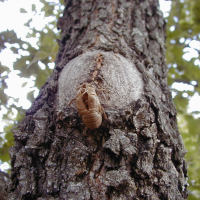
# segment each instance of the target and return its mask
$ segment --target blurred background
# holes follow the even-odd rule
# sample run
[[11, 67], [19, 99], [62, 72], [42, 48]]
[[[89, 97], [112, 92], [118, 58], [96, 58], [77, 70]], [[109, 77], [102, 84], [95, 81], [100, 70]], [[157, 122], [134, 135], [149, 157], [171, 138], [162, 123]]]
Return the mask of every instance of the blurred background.
[[[18, 123], [24, 118], [26, 109], [30, 107], [33, 100], [38, 94], [41, 87], [50, 75], [54, 66], [54, 62], [58, 49], [57, 39], [61, 38], [56, 26], [58, 17], [61, 16], [64, 9], [64, 0], [0, 0], [0, 170], [8, 174], [10, 170], [10, 160], [8, 150], [14, 144], [12, 130], [16, 128]], [[187, 161], [188, 165], [189, 200], [195, 200], [200, 199], [200, 95], [200, 12], [200, 0], [160, 0], [160, 7], [167, 23], [166, 58], [166, 62], [169, 70], [168, 75], [168, 82], [177, 111], [178, 125], [186, 148], [188, 152], [185, 157]]]

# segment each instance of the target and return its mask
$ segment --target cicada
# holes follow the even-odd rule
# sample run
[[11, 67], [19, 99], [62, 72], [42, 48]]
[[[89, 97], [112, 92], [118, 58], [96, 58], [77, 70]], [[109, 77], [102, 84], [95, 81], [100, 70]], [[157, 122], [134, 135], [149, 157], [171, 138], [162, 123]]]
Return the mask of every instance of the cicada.
[[86, 126], [90, 129], [95, 129], [99, 127], [101, 125], [102, 121], [102, 112], [106, 120], [107, 118], [104, 109], [102, 108], [97, 94], [93, 85], [89, 83], [85, 82], [77, 88], [77, 95], [75, 99], [72, 99], [72, 100], [69, 105], [71, 104], [73, 100], [76, 100], [76, 106], [78, 110], [79, 115]]

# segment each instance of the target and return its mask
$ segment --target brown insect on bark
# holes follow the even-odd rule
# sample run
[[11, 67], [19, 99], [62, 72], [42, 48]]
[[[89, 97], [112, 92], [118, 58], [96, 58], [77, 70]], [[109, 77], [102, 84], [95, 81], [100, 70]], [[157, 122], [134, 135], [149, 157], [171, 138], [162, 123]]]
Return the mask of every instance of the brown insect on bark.
[[73, 102], [73, 100], [76, 100], [76, 106], [78, 110], [79, 115], [86, 126], [91, 129], [95, 129], [99, 127], [101, 125], [102, 121], [102, 113], [103, 111], [104, 118], [107, 119], [106, 115], [103, 108], [102, 108], [98, 97], [94, 87], [92, 84], [85, 82], [87, 83], [84, 83], [78, 87], [77, 95], [78, 96], [74, 99], [73, 98], [69, 105]]

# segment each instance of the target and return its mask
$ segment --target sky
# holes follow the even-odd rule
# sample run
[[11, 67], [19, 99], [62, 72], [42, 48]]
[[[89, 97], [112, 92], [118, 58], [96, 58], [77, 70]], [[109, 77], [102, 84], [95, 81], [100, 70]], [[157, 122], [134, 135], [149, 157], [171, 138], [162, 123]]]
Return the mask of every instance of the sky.
[[[28, 31], [30, 31], [28, 27], [24, 26], [24, 22], [25, 24], [33, 15], [31, 4], [36, 4], [37, 9], [41, 9], [43, 5], [39, 0], [9, 0], [4, 2], [0, 2], [0, 32], [8, 29], [10, 30], [14, 29], [14, 30], [19, 38], [30, 43], [37, 49], [37, 38], [26, 38]], [[38, 89], [33, 87], [34, 85], [34, 76], [29, 79], [21, 78], [16, 74], [20, 73], [16, 70], [13, 70], [13, 64], [20, 55], [13, 54], [11, 50], [9, 45], [7, 45], [7, 48], [0, 53], [0, 60], [2, 64], [10, 68], [11, 72], [9, 75], [9, 79], [7, 80], [8, 88], [5, 92], [8, 95], [15, 98], [19, 98], [19, 103], [18, 101], [17, 106], [21, 106], [25, 109], [28, 109], [32, 104], [27, 100], [26, 95], [31, 90], [35, 90], [34, 97], [38, 96]], [[44, 14], [37, 12], [39, 13], [35, 13], [31, 26], [37, 28], [35, 29], [41, 30], [45, 24], [52, 20], [51, 18], [44, 18]], [[200, 110], [200, 98], [196, 93], [193, 98], [190, 100], [189, 109], [190, 112], [194, 110]], [[160, 7], [163, 12], [164, 16], [168, 16], [168, 12], [170, 9], [171, 1], [160, 0]], [[174, 83], [173, 88], [180, 90], [186, 90], [184, 89], [193, 90], [187, 84]], [[1, 105], [0, 122], [0, 131], [2, 131], [5, 124], [1, 119], [2, 118], [2, 114], [7, 112], [6, 108]], [[184, 53], [184, 59], [188, 60], [197, 55], [190, 49], [185, 55]], [[200, 43], [195, 43], [195, 40], [191, 45], [196, 48], [200, 49]], [[5, 163], [0, 165], [0, 169], [4, 169], [9, 166]], [[20, 8], [24, 8], [28, 13], [20, 13]], [[8, 103], [10, 106], [14, 102], [11, 97]], [[24, 82], [28, 82], [25, 87], [21, 87]], [[21, 50], [20, 54], [23, 55], [27, 54]], [[15, 116], [17, 114], [17, 110], [13, 110]], [[58, 2], [58, 0], [54, 0], [54, 2]], [[52, 69], [55, 65], [51, 65]]]

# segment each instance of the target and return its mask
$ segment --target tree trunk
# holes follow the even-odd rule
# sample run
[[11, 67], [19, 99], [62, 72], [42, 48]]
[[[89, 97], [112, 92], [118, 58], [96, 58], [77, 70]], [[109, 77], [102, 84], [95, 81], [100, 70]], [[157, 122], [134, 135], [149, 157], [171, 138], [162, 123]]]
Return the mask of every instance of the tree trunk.
[[8, 180], [9, 176], [7, 173], [3, 172], [0, 170], [0, 200], [6, 200], [6, 192], [5, 194], [6, 181]]
[[[12, 167], [11, 182], [8, 187], [10, 200], [15, 199], [35, 199], [39, 200], [54, 199], [92, 200], [103, 199], [141, 199], [156, 200], [174, 199], [179, 200], [187, 198], [187, 169], [184, 158], [185, 150], [183, 146], [182, 139], [177, 127], [176, 112], [167, 84], [167, 68], [165, 64], [165, 24], [157, 0], [121, 0], [115, 1], [65, 0], [66, 7], [63, 16], [57, 23], [62, 32], [59, 51], [56, 62], [56, 66], [51, 76], [42, 88], [39, 95], [35, 100], [31, 108], [27, 112], [25, 118], [14, 132], [15, 146], [10, 149]], [[78, 113], [75, 103], [69, 104], [72, 99], [76, 98], [77, 87], [86, 82], [91, 83], [99, 93], [98, 97], [108, 119], [103, 118], [103, 122], [99, 128], [90, 130], [82, 121]]]

